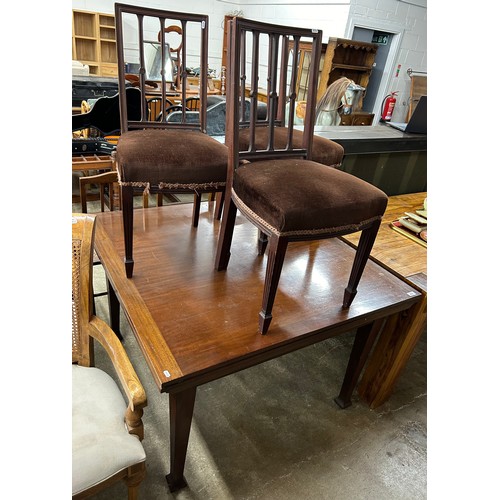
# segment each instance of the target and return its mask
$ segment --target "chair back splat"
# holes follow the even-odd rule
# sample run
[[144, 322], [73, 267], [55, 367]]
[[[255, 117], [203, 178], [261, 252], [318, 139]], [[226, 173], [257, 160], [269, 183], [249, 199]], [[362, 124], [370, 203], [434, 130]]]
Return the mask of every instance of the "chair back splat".
[[[126, 99], [120, 99], [121, 132], [147, 127], [156, 128], [165, 128], [166, 114], [159, 122], [150, 119], [147, 106], [148, 96], [157, 95], [163, 102], [163, 110], [173, 97], [183, 108], [187, 109], [186, 102], [190, 96], [186, 93], [189, 89], [187, 66], [187, 35], [196, 36], [200, 39], [200, 47], [191, 47], [199, 60], [190, 63], [199, 62], [200, 71], [199, 78], [199, 97], [202, 109], [198, 123], [188, 123], [183, 119], [171, 127], [206, 131], [206, 108], [208, 77], [208, 16], [199, 14], [181, 13], [115, 3], [118, 66], [120, 78], [118, 84], [120, 97], [125, 96], [126, 78], [126, 65], [139, 64], [138, 88], [142, 96], [141, 116], [139, 120], [132, 120], [128, 118]], [[171, 57], [167, 28], [169, 21], [180, 25], [181, 44], [180, 63], [175, 64]], [[136, 34], [133, 41], [130, 36], [133, 31]], [[128, 30], [124, 37], [125, 24]], [[124, 46], [125, 40], [128, 46]]]
[[[227, 165], [227, 147], [207, 134], [208, 38], [208, 15], [183, 13], [115, 3], [115, 14], [120, 104], [121, 134], [116, 149], [116, 166], [119, 178], [124, 226], [125, 252], [125, 265], [127, 277], [132, 277], [134, 262], [132, 253], [133, 247], [133, 220], [132, 199], [134, 190], [167, 193], [194, 193], [192, 225], [197, 227], [202, 193], [224, 192], [225, 188]], [[140, 93], [141, 110], [139, 119], [128, 114], [125, 96], [126, 70], [134, 67], [138, 74], [136, 91]], [[199, 88], [193, 91], [188, 81], [188, 67], [199, 68]], [[170, 49], [170, 35], [181, 36], [177, 49]], [[192, 102], [196, 104], [197, 112], [190, 111]], [[170, 55], [173, 51], [176, 55], [175, 65]]]
[[[363, 231], [347, 288], [344, 294], [343, 307], [348, 309], [354, 297], [387, 204], [387, 196], [377, 188], [362, 180], [336, 169], [342, 157], [342, 147], [330, 141], [322, 142], [314, 133], [316, 95], [319, 70], [322, 31], [269, 24], [237, 17], [230, 21], [229, 70], [227, 77], [226, 145], [230, 148], [224, 210], [219, 237], [215, 266], [216, 270], [226, 270], [228, 263], [237, 209], [259, 229], [258, 253], [262, 255], [269, 245], [262, 309], [259, 315], [259, 332], [266, 333], [271, 322], [273, 306], [287, 246], [289, 241], [315, 240]], [[293, 128], [301, 42], [309, 43], [312, 48], [303, 132]], [[259, 82], [266, 82], [267, 112], [265, 118], [257, 115], [257, 98], [262, 89]]]
[[[229, 68], [229, 86], [227, 92], [227, 125], [226, 143], [230, 149], [230, 156], [250, 160], [261, 158], [284, 157], [311, 157], [313, 126], [307, 115], [315, 112], [311, 107], [307, 107], [304, 122], [304, 135], [295, 130], [295, 136], [302, 139], [300, 145], [293, 141], [294, 134], [293, 125], [297, 95], [295, 91], [297, 85], [299, 52], [299, 43], [306, 40], [312, 43], [311, 66], [319, 65], [321, 45], [321, 31], [317, 30], [291, 28], [292, 31], [283, 26], [263, 24], [237, 18], [238, 30], [231, 32], [231, 64]], [[267, 112], [265, 117], [259, 119], [257, 112], [259, 84], [265, 77], [268, 81], [267, 94]], [[307, 102], [316, 102], [318, 73], [310, 71]], [[248, 149], [241, 148], [240, 133], [247, 137]], [[265, 57], [267, 51], [267, 74], [260, 74], [266, 67], [258, 63]], [[260, 139], [262, 135], [260, 127], [265, 127], [266, 136], [264, 145]], [[249, 113], [245, 104], [245, 92], [250, 100]], [[276, 127], [287, 128], [276, 132]]]

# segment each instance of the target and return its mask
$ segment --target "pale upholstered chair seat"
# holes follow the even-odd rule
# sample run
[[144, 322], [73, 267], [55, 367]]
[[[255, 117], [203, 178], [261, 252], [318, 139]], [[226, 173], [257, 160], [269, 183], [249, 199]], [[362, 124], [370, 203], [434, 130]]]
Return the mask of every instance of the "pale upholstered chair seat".
[[106, 373], [96, 368], [73, 365], [72, 370], [72, 487], [73, 495], [86, 490], [104, 481], [118, 472], [146, 460], [145, 450], [137, 436], [129, 433], [125, 424], [124, 417], [126, 406], [122, 393], [112, 378]]

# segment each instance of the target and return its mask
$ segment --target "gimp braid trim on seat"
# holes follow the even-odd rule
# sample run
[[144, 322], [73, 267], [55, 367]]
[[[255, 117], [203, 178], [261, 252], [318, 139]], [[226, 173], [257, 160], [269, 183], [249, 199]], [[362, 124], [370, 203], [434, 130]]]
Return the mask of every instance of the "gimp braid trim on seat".
[[377, 220], [381, 220], [382, 216], [375, 216], [359, 223], [342, 226], [327, 228], [323, 228], [307, 230], [287, 231], [282, 232], [268, 223], [252, 211], [236, 194], [232, 188], [232, 196], [235, 204], [239, 210], [253, 219], [258, 221], [262, 226], [266, 228], [272, 233], [278, 236], [284, 236], [288, 237], [308, 235], [335, 234], [348, 234], [359, 231], [363, 227]]
[[220, 182], [196, 183], [185, 184], [179, 183], [170, 183], [160, 182], [158, 186], [159, 189], [189, 189], [195, 191], [199, 189], [205, 190], [208, 189], [215, 189], [224, 187], [226, 184], [225, 180], [224, 182]]
[[122, 186], [142, 187], [144, 187], [144, 194], [149, 194], [150, 188], [150, 183], [148, 182], [140, 181], [128, 182], [124, 182], [119, 180], [119, 184]]

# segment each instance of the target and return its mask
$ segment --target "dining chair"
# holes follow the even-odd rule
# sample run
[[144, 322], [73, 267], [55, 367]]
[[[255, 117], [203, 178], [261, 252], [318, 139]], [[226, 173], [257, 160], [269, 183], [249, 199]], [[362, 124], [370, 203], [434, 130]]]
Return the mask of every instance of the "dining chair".
[[80, 196], [81, 209], [82, 213], [88, 213], [87, 198], [89, 188], [95, 186], [98, 188], [98, 193], [101, 213], [105, 211], [106, 205], [112, 212], [115, 208], [115, 194], [119, 199], [119, 193], [115, 193], [115, 184], [117, 184], [118, 180], [117, 172], [114, 170], [109, 170], [111, 171], [102, 172], [92, 175], [84, 176], [79, 178]]
[[[356, 294], [358, 285], [378, 231], [388, 198], [381, 190], [355, 176], [312, 160], [313, 131], [322, 34], [320, 30], [281, 26], [237, 17], [230, 21], [229, 62], [227, 80], [227, 122], [225, 142], [229, 149], [228, 171], [224, 207], [214, 267], [218, 270], [226, 270], [229, 262], [231, 244], [237, 211], [251, 221], [268, 240], [258, 245], [258, 253], [262, 255], [269, 246], [261, 311], [259, 315], [258, 330], [263, 334], [268, 331], [272, 318], [272, 310], [289, 242], [330, 238], [361, 231], [361, 238], [344, 295], [342, 307], [349, 308]], [[300, 137], [301, 145], [297, 144], [297, 132], [293, 127], [300, 45], [303, 41], [312, 43], [312, 51], [304, 130]], [[259, 120], [256, 113], [259, 79], [266, 82], [267, 94], [267, 117]], [[250, 112], [248, 120], [242, 111], [245, 94], [250, 98]], [[242, 148], [240, 138], [242, 134], [248, 136], [248, 148]], [[257, 143], [257, 137], [267, 139]]]
[[[155, 120], [156, 121], [161, 121], [163, 113], [161, 106], [162, 102], [162, 98], [158, 96], [154, 96], [146, 98], [147, 105], [148, 111], [148, 120], [151, 121]], [[176, 104], [170, 99], [166, 98], [164, 102], [164, 110], [166, 111]]]
[[[132, 201], [134, 191], [173, 193], [193, 193], [199, 201], [193, 205], [192, 227], [197, 227], [201, 194], [225, 191], [227, 160], [227, 149], [225, 145], [206, 134], [206, 116], [208, 61], [208, 15], [183, 13], [115, 3], [115, 15], [121, 122], [121, 135], [117, 144], [115, 157], [121, 192], [125, 247], [125, 268], [127, 277], [131, 278], [133, 274], [133, 216]], [[172, 91], [178, 92], [177, 100], [182, 107], [180, 120], [168, 120], [166, 113], [157, 121], [149, 121], [146, 106], [147, 90], [144, 85], [153, 66], [161, 77], [158, 83], [159, 92], [162, 102], [160, 109], [165, 109], [163, 102]], [[140, 120], [132, 120], [128, 117], [125, 100], [125, 63], [139, 63], [139, 85], [143, 98], [143, 103]], [[173, 89], [174, 78], [169, 47], [165, 40], [165, 27], [177, 24], [181, 26], [180, 87]], [[188, 75], [186, 67], [200, 67], [199, 88], [200, 107], [196, 120], [186, 118]]]
[[[92, 260], [95, 232], [95, 215], [72, 214], [72, 499], [81, 499], [89, 497], [123, 479], [127, 486], [129, 500], [137, 500], [139, 486], [146, 474], [145, 460], [146, 456], [142, 443], [144, 432], [142, 420], [143, 410], [147, 404], [146, 394], [121, 342], [110, 327], [94, 313], [92, 295], [93, 283]], [[116, 373], [114, 378], [105, 371], [94, 366], [94, 341], [99, 342], [109, 357]]]

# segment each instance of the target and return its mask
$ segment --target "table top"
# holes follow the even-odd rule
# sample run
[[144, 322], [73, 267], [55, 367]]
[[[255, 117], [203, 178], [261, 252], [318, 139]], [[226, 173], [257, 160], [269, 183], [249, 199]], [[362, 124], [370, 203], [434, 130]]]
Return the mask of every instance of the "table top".
[[[426, 291], [427, 259], [427, 248], [398, 233], [390, 227], [389, 223], [403, 216], [407, 212], [413, 212], [417, 209], [423, 208], [423, 203], [428, 193], [415, 193], [393, 196], [389, 197], [389, 202], [371, 254], [373, 258], [402, 276], [407, 277], [421, 274], [423, 279], [415, 278], [411, 280]], [[355, 245], [359, 240], [359, 233], [341, 237]]]
[[273, 310], [273, 320], [266, 336], [258, 334], [258, 314], [260, 310], [267, 257], [257, 256], [257, 230], [241, 214], [237, 216], [228, 270], [219, 272], [214, 270], [215, 254], [220, 222], [214, 219], [214, 202], [203, 202], [198, 228], [191, 228], [192, 204], [134, 209], [134, 277], [128, 280], [125, 275], [122, 212], [98, 213], [96, 227], [96, 250], [161, 392], [173, 392], [199, 385], [366, 324], [374, 320], [408, 308], [420, 299], [421, 294], [412, 286], [372, 261], [368, 262], [352, 306], [344, 311], [341, 306], [354, 255], [353, 247], [338, 239], [290, 243], [288, 249]]

